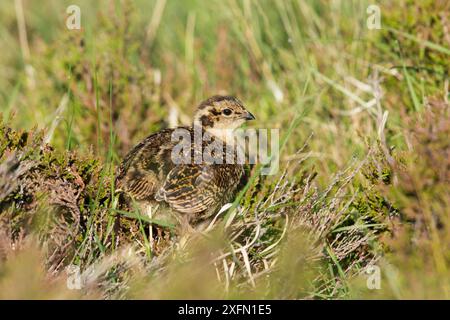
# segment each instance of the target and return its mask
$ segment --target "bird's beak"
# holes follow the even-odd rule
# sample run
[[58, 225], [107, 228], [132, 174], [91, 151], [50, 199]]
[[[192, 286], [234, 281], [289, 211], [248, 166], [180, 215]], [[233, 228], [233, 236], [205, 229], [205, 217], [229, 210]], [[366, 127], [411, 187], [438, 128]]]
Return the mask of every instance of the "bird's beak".
[[255, 118], [253, 114], [247, 111], [246, 115], [244, 117], [245, 120], [255, 120]]

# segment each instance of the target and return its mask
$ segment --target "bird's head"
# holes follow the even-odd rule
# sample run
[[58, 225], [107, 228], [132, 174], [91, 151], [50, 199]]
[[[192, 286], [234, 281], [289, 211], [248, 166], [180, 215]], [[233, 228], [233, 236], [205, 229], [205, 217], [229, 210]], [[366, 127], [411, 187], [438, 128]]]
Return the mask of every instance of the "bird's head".
[[194, 118], [194, 125], [198, 125], [207, 131], [213, 133], [222, 130], [234, 130], [240, 127], [244, 123], [249, 120], [254, 120], [255, 118], [250, 112], [246, 110], [241, 101], [234, 97], [230, 96], [222, 96], [216, 95], [202, 102], [199, 106]]

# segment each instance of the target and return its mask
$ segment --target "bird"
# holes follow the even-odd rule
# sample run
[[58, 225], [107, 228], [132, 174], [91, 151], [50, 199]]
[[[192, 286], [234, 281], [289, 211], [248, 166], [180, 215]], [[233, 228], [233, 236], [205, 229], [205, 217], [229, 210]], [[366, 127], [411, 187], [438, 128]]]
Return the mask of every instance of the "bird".
[[[153, 218], [156, 211], [161, 213], [164, 220], [174, 216], [176, 222], [192, 228], [210, 220], [216, 215], [219, 209], [234, 199], [237, 193], [243, 186], [247, 178], [244, 164], [237, 161], [236, 155], [228, 140], [238, 128], [248, 121], [255, 119], [254, 115], [246, 109], [241, 101], [234, 96], [220, 95], [215, 95], [199, 103], [190, 126], [182, 126], [174, 128], [166, 128], [150, 135], [131, 149], [120, 165], [115, 183], [116, 189], [123, 197], [128, 204], [136, 204], [139, 209]], [[182, 144], [178, 138], [184, 135], [185, 140]], [[178, 148], [183, 150], [179, 154], [175, 155]], [[201, 140], [197, 140], [199, 132]]]

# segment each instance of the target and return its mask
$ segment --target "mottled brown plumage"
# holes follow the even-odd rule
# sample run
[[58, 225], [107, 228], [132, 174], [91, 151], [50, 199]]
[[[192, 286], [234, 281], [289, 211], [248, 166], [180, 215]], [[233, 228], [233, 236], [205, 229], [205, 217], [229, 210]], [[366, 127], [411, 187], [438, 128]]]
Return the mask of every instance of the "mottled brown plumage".
[[[183, 127], [162, 130], [149, 136], [131, 150], [121, 164], [116, 182], [117, 188], [124, 194], [126, 199], [137, 203], [146, 210], [157, 205], [161, 208], [170, 208], [170, 211], [192, 224], [209, 218], [228, 202], [232, 201], [245, 174], [243, 164], [230, 163], [226, 161], [227, 154], [235, 160], [235, 154], [230, 152], [226, 147], [225, 141], [229, 133], [226, 129], [235, 130], [247, 120], [254, 119], [253, 115], [247, 111], [238, 99], [228, 96], [214, 96], [202, 102], [199, 106], [194, 118], [193, 125], [189, 127]], [[186, 149], [188, 162], [175, 163], [173, 159], [178, 160], [172, 152], [180, 141], [171, 137], [177, 129], [191, 137], [191, 142]], [[197, 156], [204, 153], [205, 148], [210, 148], [213, 160], [222, 159], [224, 163], [218, 163], [206, 158], [199, 163], [195, 161]], [[196, 131], [208, 136], [199, 144], [194, 144]], [[221, 147], [213, 148], [218, 142]]]

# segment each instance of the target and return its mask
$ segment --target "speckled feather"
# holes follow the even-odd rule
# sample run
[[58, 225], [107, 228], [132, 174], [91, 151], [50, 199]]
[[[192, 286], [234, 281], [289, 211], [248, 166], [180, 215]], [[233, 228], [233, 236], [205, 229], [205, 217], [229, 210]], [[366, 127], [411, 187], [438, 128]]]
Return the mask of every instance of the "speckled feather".
[[[245, 176], [244, 166], [240, 164], [211, 164], [207, 163], [197, 164], [175, 164], [171, 158], [171, 154], [178, 141], [172, 141], [171, 136], [175, 129], [165, 129], [149, 136], [131, 150], [125, 158], [120, 166], [116, 181], [117, 189], [136, 201], [145, 204], [150, 204], [162, 201], [177, 213], [188, 215], [190, 221], [196, 221], [206, 219], [216, 212], [224, 204], [232, 200]], [[220, 110], [215, 103], [221, 103], [226, 106], [234, 103], [237, 107], [236, 114], [241, 115], [245, 110], [239, 100], [232, 97], [213, 97], [200, 104], [198, 117], [203, 128], [208, 124], [218, 121]], [[194, 126], [189, 127], [179, 127], [187, 130], [191, 135], [191, 158], [197, 150], [194, 146]], [[203, 148], [216, 141], [222, 141], [213, 135], [209, 141], [203, 141]], [[223, 160], [229, 151], [224, 143], [223, 150]], [[208, 106], [214, 106], [205, 111], [203, 110]], [[205, 124], [205, 117], [208, 117]]]

